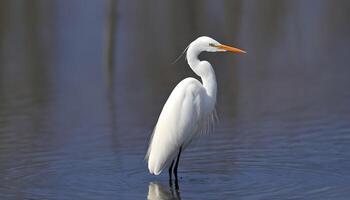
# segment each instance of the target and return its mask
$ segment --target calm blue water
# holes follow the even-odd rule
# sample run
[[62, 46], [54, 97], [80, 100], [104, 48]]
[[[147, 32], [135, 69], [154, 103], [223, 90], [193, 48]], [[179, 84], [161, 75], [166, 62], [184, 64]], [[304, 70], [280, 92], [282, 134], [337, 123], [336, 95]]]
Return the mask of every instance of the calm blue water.
[[[273, 1], [166, 1], [162, 2], [144, 1], [28, 1], [0, 1], [0, 199], [225, 199], [348, 199], [350, 195], [350, 59], [350, 28], [348, 24], [350, 3], [346, 1], [317, 0]], [[224, 54], [203, 54], [200, 58], [209, 60], [215, 68], [219, 86], [217, 109], [220, 119], [213, 134], [203, 138], [183, 153], [179, 168], [179, 191], [169, 187], [167, 173], [156, 176], [149, 175], [144, 158], [149, 138], [161, 109], [172, 89], [182, 78], [194, 76], [183, 58], [175, 64], [171, 64], [189, 43], [200, 35], [208, 35], [223, 43], [239, 47], [249, 52], [243, 56]]]

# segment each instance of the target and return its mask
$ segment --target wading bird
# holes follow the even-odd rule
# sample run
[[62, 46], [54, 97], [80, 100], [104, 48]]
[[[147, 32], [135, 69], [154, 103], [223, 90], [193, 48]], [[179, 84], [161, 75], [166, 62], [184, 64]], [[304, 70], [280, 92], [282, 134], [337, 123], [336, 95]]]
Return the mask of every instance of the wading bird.
[[181, 153], [191, 142], [199, 134], [207, 131], [207, 127], [213, 122], [213, 115], [215, 108], [216, 101], [217, 85], [215, 73], [211, 65], [208, 61], [202, 61], [198, 59], [198, 55], [203, 51], [212, 52], [223, 52], [228, 51], [236, 53], [245, 53], [245, 51], [232, 47], [224, 45], [209, 37], [203, 36], [198, 38], [188, 46], [186, 56], [188, 63], [191, 68], [201, 79], [202, 83], [194, 78], [187, 78], [181, 81], [173, 90], [165, 104], [162, 110], [157, 123], [155, 127], [151, 138], [146, 156], [148, 160], [148, 169], [151, 174], [159, 175], [163, 169], [169, 167], [169, 180], [171, 180], [173, 172], [177, 181], [177, 171]]

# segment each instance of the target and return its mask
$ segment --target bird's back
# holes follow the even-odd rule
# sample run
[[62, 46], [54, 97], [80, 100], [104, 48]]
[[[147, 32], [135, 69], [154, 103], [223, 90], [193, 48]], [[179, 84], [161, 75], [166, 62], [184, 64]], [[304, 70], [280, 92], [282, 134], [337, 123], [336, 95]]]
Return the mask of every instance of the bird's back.
[[178, 153], [180, 146], [184, 148], [189, 144], [197, 132], [199, 123], [203, 119], [200, 119], [202, 107], [203, 107], [204, 101], [203, 95], [206, 95], [205, 90], [202, 85], [197, 79], [191, 78], [186, 78], [177, 85], [172, 92], [163, 108], [153, 132], [146, 157], [148, 160], [148, 167], [151, 174], [159, 175], [164, 168], [169, 166], [172, 161], [174, 160]]

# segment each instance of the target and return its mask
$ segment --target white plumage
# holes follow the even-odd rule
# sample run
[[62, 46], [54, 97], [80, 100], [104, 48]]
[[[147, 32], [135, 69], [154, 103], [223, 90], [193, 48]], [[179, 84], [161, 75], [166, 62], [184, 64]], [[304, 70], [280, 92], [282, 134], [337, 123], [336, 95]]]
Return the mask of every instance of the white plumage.
[[197, 75], [201, 77], [202, 83], [194, 78], [187, 78], [181, 81], [174, 89], [170, 95], [163, 108], [153, 132], [150, 142], [146, 157], [148, 160], [148, 168], [151, 174], [159, 175], [163, 169], [170, 166], [169, 174], [176, 159], [174, 172], [177, 179], [177, 167], [181, 151], [187, 147], [198, 133], [205, 131], [212, 119], [216, 101], [217, 84], [215, 74], [213, 69], [209, 62], [199, 60], [198, 55], [203, 51], [213, 52], [220, 51], [228, 51], [245, 53], [244, 51], [221, 44], [213, 39], [205, 36], [198, 38], [190, 44], [186, 53], [187, 61], [191, 68]]

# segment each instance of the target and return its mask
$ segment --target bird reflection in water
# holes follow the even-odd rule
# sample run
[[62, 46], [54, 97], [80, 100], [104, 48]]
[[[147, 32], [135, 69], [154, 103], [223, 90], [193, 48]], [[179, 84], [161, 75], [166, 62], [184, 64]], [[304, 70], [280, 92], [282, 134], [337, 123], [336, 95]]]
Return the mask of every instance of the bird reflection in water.
[[178, 187], [175, 188], [170, 185], [169, 184], [169, 189], [167, 189], [160, 184], [161, 183], [154, 182], [150, 182], [149, 185], [149, 187], [147, 199], [150, 200], [181, 200], [179, 189]]

